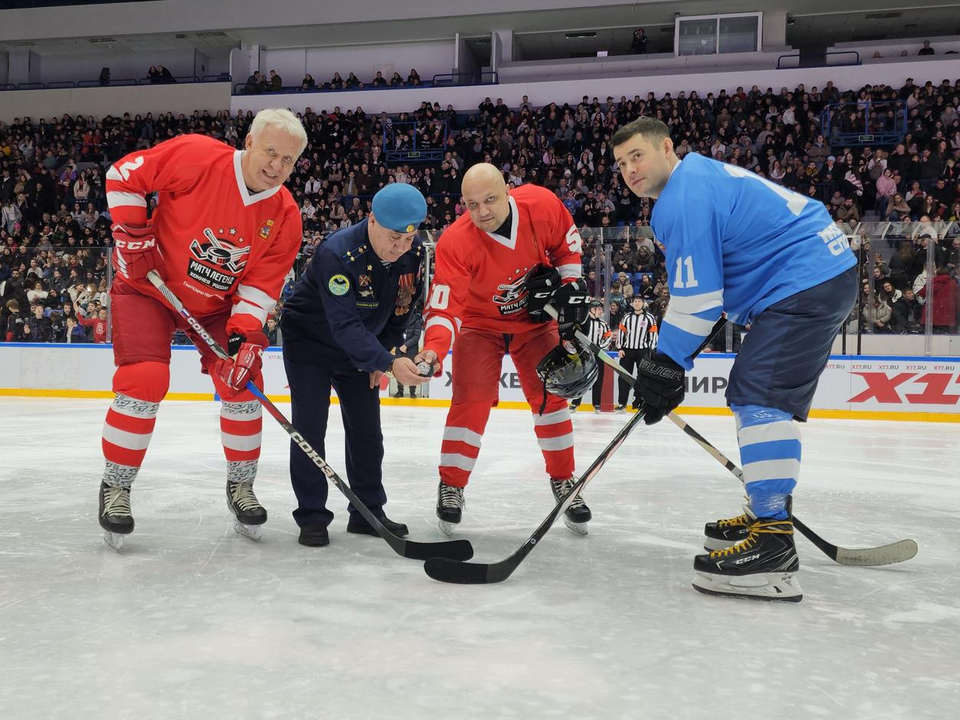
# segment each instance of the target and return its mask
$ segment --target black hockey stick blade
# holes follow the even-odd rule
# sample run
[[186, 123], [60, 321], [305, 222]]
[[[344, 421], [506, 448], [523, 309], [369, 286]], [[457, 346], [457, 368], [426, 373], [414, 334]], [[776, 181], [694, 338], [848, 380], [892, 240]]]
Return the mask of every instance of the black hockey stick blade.
[[[440, 559], [459, 562], [470, 560], [475, 553], [471, 543], [465, 539], [437, 542], [423, 542], [409, 541], [399, 538], [384, 530], [390, 538], [383, 536], [396, 552], [406, 558], [427, 561], [434, 559]], [[400, 542], [400, 547], [394, 546], [394, 539]]]
[[564, 513], [583, 488], [589, 483], [607, 461], [619, 448], [633, 429], [643, 420], [644, 414], [641, 409], [629, 420], [587, 470], [566, 497], [558, 503], [528, 539], [508, 558], [492, 564], [459, 562], [454, 562], [440, 558], [431, 558], [425, 562], [424, 569], [428, 576], [437, 581], [460, 584], [491, 584], [501, 582], [508, 579], [525, 558], [540, 542], [560, 515]]
[[793, 521], [795, 526], [807, 539], [838, 564], [849, 566], [868, 567], [888, 565], [903, 562], [911, 559], [918, 554], [918, 544], [912, 539], [905, 539], [888, 545], [866, 548], [846, 548], [835, 545], [825, 540], [809, 528], [798, 518], [794, 516]]

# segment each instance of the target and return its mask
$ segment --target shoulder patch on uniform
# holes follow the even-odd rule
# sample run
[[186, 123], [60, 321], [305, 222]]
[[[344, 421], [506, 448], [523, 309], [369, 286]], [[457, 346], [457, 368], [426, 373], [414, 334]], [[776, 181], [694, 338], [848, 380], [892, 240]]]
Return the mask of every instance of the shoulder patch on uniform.
[[338, 274], [333, 276], [332, 276], [328, 282], [328, 289], [334, 296], [343, 296], [350, 290], [350, 280], [344, 275]]

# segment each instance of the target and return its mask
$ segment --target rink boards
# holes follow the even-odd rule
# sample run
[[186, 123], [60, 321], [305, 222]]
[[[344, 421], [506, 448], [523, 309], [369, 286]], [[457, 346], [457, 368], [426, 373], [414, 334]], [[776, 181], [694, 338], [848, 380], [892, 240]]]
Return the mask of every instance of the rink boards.
[[[814, 415], [819, 417], [960, 422], [960, 358], [932, 358], [869, 356], [833, 356], [821, 378], [814, 402]], [[41, 345], [11, 343], [0, 345], [0, 395], [64, 397], [112, 397], [113, 349], [108, 345]], [[700, 357], [687, 379], [688, 387], [683, 412], [712, 414], [726, 412], [724, 394], [735, 355], [711, 353]], [[170, 400], [210, 400], [213, 394], [212, 382], [200, 373], [199, 354], [190, 346], [172, 348]], [[273, 348], [264, 354], [264, 374], [267, 394], [277, 401], [289, 401], [289, 393], [280, 348]], [[452, 386], [452, 363], [447, 362], [442, 377], [431, 380], [427, 399], [401, 400], [391, 399], [386, 381], [380, 387], [384, 402], [449, 405]], [[527, 408], [515, 369], [509, 356], [505, 357], [500, 382], [500, 408]]]

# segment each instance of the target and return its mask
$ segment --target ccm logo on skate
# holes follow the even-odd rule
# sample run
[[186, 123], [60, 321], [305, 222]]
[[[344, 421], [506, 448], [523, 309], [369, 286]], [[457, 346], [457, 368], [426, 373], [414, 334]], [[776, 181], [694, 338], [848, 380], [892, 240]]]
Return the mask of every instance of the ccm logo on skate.
[[754, 560], [758, 559], [760, 557], [759, 553], [752, 556], [749, 556], [739, 559], [734, 562], [735, 565], [741, 565]]
[[[960, 374], [946, 373], [930, 373], [922, 374], [910, 372], [902, 372], [892, 376], [884, 372], [854, 372], [850, 374], [860, 376], [866, 383], [868, 388], [848, 400], [848, 403], [861, 403], [873, 400], [878, 403], [905, 404], [956, 405], [960, 399], [960, 395], [947, 393], [948, 386], [960, 384]], [[924, 387], [922, 392], [906, 393], [902, 395], [898, 387], [910, 382], [916, 390], [918, 385]]]

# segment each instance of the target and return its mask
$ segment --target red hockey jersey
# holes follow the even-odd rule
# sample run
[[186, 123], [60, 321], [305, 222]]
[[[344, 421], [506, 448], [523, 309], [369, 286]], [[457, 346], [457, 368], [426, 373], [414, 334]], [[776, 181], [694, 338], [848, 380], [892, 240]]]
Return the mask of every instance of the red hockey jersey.
[[[241, 169], [242, 152], [207, 136], [187, 135], [165, 141], [150, 149], [129, 154], [111, 166], [106, 175], [107, 201], [114, 224], [146, 226], [146, 195], [157, 191], [159, 200], [150, 222], [164, 259], [163, 279], [191, 312], [199, 317], [232, 308], [226, 331], [244, 334], [261, 330], [280, 293], [285, 277], [292, 265], [302, 239], [301, 217], [295, 201], [285, 186], [253, 194], [245, 185]], [[142, 294], [163, 299], [148, 280], [126, 281]]]
[[557, 268], [565, 282], [581, 277], [581, 238], [569, 212], [552, 192], [536, 185], [524, 185], [511, 191], [508, 197], [512, 213], [512, 224], [509, 238], [476, 228], [467, 213], [460, 217], [443, 233], [437, 244], [434, 284], [425, 314], [425, 349], [433, 350], [442, 360], [454, 342], [461, 326], [501, 333], [516, 333], [532, 329], [537, 324], [529, 319], [524, 279], [528, 272], [539, 264], [546, 264]]

